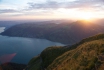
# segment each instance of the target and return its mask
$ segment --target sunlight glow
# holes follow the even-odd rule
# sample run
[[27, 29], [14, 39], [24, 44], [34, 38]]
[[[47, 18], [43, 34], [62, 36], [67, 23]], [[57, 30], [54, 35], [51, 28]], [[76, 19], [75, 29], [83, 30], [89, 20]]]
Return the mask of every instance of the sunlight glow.
[[90, 12], [81, 12], [79, 16], [78, 15], [79, 19], [84, 20], [89, 20], [90, 21], [94, 19], [94, 15]]
[[58, 9], [56, 12], [55, 10], [55, 15], [60, 18], [63, 18], [70, 19], [71, 16], [71, 19], [76, 19], [74, 20], [78, 19], [76, 20], [82, 20], [91, 21], [95, 19], [96, 17], [95, 16], [95, 12], [93, 11], [83, 11], [75, 9], [70, 9], [72, 10], [62, 8]]

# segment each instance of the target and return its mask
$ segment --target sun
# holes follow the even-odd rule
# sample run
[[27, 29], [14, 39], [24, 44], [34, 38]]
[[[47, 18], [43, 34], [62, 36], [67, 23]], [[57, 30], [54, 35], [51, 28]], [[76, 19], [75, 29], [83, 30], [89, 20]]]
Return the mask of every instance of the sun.
[[96, 19], [96, 15], [95, 12], [90, 10], [91, 11], [87, 10], [83, 10], [73, 9], [69, 9], [61, 8], [59, 9], [54, 12], [55, 16], [56, 17], [62, 19], [68, 19], [75, 20], [79, 20], [92, 21]]
[[83, 14], [82, 19], [86, 20], [90, 20], [91, 18], [91, 16], [89, 15], [84, 15]]
[[83, 12], [82, 14], [81, 12], [78, 18], [81, 20], [84, 20], [89, 21], [93, 20], [94, 15], [92, 13], [88, 12]]

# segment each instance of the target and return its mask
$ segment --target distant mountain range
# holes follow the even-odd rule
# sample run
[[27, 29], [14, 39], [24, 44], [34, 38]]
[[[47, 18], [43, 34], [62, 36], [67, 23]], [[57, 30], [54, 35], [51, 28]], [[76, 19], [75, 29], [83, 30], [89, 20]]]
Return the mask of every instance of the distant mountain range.
[[52, 22], [44, 22], [32, 23], [28, 23], [15, 25], [11, 27], [2, 33], [2, 35], [12, 36], [19, 37], [25, 37], [36, 38], [45, 39], [56, 42], [60, 42], [60, 43], [72, 45], [73, 44], [80, 41], [82, 39], [99, 33], [104, 33], [104, 26], [103, 26], [89, 22], [85, 21], [80, 20], [82, 21], [70, 22], [63, 22], [57, 23], [54, 21], [55, 22], [50, 21]]
[[0, 27], [6, 27], [6, 29], [7, 29], [15, 25], [28, 23], [31, 24], [29, 23], [38, 24], [51, 23], [51, 22], [54, 23], [59, 24], [65, 22], [63, 23], [70, 22], [71, 23], [73, 21], [69, 20], [53, 20], [47, 21], [49, 20], [45, 21], [41, 20], [39, 21], [35, 21], [37, 20], [31, 21], [26, 20], [22, 21], [0, 21]]
[[82, 40], [78, 43], [71, 46], [65, 46], [61, 47], [57, 46], [57, 47], [55, 46], [49, 47], [42, 51], [42, 53], [40, 55], [33, 58], [32, 58], [28, 64], [28, 68], [27, 66], [25, 70], [104, 70], [104, 34], [98, 34], [100, 35], [96, 35], [91, 37], [86, 38]]
[[99, 24], [103, 26], [104, 26], [104, 19], [99, 19], [94, 22], [98, 24]]
[[13, 21], [0, 21], [0, 27], [5, 27], [7, 29], [15, 25], [20, 24], [19, 22]]

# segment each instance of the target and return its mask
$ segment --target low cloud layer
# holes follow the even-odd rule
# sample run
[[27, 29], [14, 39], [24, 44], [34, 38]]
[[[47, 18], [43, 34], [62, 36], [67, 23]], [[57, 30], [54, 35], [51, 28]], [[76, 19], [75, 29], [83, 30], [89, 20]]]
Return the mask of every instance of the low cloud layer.
[[11, 9], [1, 9], [0, 11], [1, 15], [3, 13], [10, 13], [19, 12], [17, 10]]

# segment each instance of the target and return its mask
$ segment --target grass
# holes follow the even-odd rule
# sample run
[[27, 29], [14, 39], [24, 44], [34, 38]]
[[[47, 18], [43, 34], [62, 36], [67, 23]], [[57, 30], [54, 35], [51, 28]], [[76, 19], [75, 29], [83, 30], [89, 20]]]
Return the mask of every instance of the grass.
[[100, 34], [98, 35], [97, 35], [84, 39], [80, 42], [69, 47], [69, 46], [62, 47], [60, 46], [58, 47], [54, 46], [56, 47], [51, 47], [47, 48], [44, 50], [43, 51], [40, 55], [40, 56], [34, 58], [29, 62], [30, 68], [29, 70], [41, 70], [41, 66], [42, 67], [47, 70], [91, 70], [97, 68], [97, 70], [103, 70], [104, 66], [104, 62], [99, 61], [98, 57], [100, 56], [98, 55], [104, 54], [104, 34]]

